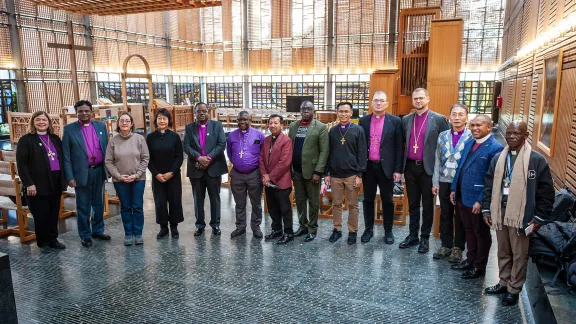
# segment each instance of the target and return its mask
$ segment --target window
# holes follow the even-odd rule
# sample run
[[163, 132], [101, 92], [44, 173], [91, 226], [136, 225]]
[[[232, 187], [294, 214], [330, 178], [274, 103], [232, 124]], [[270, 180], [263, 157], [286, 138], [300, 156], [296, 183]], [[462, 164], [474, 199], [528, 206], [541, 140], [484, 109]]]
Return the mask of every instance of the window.
[[241, 82], [236, 83], [207, 83], [207, 93], [208, 105], [215, 104], [220, 107], [243, 108], [243, 87]]
[[[126, 82], [128, 103], [143, 103], [148, 104], [149, 98], [148, 82]], [[98, 82], [98, 87], [99, 97], [109, 98], [114, 103], [123, 103], [122, 94], [122, 82]], [[154, 98], [161, 98], [166, 99], [166, 85], [163, 83], [153, 83]]]
[[352, 103], [355, 109], [363, 109], [368, 110], [369, 106], [369, 82], [336, 82], [335, 101], [336, 104], [340, 102], [348, 102]]
[[469, 112], [472, 114], [491, 114], [493, 102], [493, 91], [494, 81], [460, 81], [459, 98], [459, 102], [464, 104], [469, 107]]
[[196, 83], [174, 83], [173, 86], [173, 103], [176, 105], [183, 104], [187, 104], [185, 99], [188, 99], [192, 105], [196, 102], [201, 101], [200, 94], [200, 85]]

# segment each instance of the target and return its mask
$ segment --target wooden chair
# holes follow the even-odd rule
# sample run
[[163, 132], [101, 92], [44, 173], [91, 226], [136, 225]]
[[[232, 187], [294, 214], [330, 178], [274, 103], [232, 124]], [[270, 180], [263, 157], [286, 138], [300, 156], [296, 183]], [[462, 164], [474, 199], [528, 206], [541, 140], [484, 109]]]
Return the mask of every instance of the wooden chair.
[[[399, 195], [393, 195], [394, 209], [394, 225], [398, 225], [405, 226], [408, 213], [408, 203], [406, 194]], [[375, 213], [376, 217], [375, 219], [375, 223], [383, 223], [383, 215], [382, 202], [380, 192], [378, 187], [375, 202], [375, 206], [376, 210]], [[400, 219], [397, 219], [396, 215], [400, 215]]]
[[[15, 210], [17, 218], [17, 225], [13, 227], [8, 227], [4, 229], [0, 229], [0, 236], [11, 235], [19, 235], [21, 243], [36, 239], [35, 232], [28, 230], [28, 219], [29, 209], [25, 206], [22, 205], [21, 189], [21, 184], [20, 179], [16, 176], [15, 165], [13, 161], [0, 161], [0, 171], [3, 175], [0, 179], [0, 208], [2, 209], [0, 223], [8, 223], [8, 210]], [[8, 197], [15, 197], [16, 202], [14, 202]]]
[[0, 161], [15, 161], [16, 159], [16, 152], [14, 151], [1, 150], [0, 153]]

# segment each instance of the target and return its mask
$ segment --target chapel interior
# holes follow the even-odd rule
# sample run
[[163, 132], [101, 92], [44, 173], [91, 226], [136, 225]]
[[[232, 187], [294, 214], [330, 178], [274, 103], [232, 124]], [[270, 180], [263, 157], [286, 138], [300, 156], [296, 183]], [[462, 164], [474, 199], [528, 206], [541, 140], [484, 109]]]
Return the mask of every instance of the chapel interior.
[[[0, 0], [0, 181], [9, 181], [4, 197], [21, 190], [14, 162], [19, 139], [26, 134], [33, 112], [47, 111], [56, 134], [61, 136], [64, 126], [78, 121], [73, 103], [86, 99], [94, 105], [94, 119], [105, 123], [110, 133], [115, 135], [120, 113], [129, 111], [137, 132], [145, 136], [155, 130], [154, 119], [158, 110], [166, 107], [173, 116], [172, 130], [182, 135], [186, 126], [195, 120], [194, 104], [207, 103], [211, 120], [221, 123], [227, 135], [236, 129], [239, 111], [249, 112], [253, 126], [268, 135], [267, 123], [271, 114], [283, 115], [284, 131], [300, 117], [300, 105], [305, 99], [314, 102], [315, 118], [331, 127], [337, 124], [336, 104], [347, 101], [353, 105], [352, 123], [372, 112], [371, 97], [377, 91], [385, 91], [389, 104], [387, 112], [401, 117], [412, 113], [412, 91], [417, 88], [428, 89], [431, 110], [448, 117], [453, 103], [467, 105], [470, 116], [488, 115], [493, 123], [492, 134], [505, 146], [505, 131], [513, 121], [522, 120], [528, 125], [528, 143], [548, 161], [556, 189], [576, 190], [576, 0]], [[194, 237], [194, 203], [191, 184], [182, 171], [184, 221], [180, 227], [180, 238], [157, 240], [151, 184], [147, 180], [144, 195], [144, 246], [124, 248], [119, 200], [111, 183], [105, 185], [105, 224], [112, 241], [86, 249], [81, 246], [76, 227], [76, 208], [73, 189], [64, 193], [58, 222], [59, 238], [68, 245], [65, 251], [43, 255], [35, 244], [34, 221], [22, 202], [0, 201], [0, 314], [9, 323], [127, 323], [336, 322], [441, 323], [571, 323], [576, 313], [576, 299], [572, 293], [554, 294], [550, 290], [570, 291], [564, 282], [553, 288], [542, 284], [552, 280], [556, 271], [529, 262], [527, 282], [518, 307], [502, 308], [499, 301], [480, 294], [486, 285], [498, 280], [497, 246], [493, 243], [484, 281], [463, 281], [430, 254], [409, 253], [381, 242], [351, 246], [328, 243], [332, 222], [332, 207], [321, 200], [318, 240], [279, 247], [248, 235], [230, 240], [236, 214], [228, 175], [224, 175], [220, 196], [222, 203], [222, 236]], [[398, 238], [408, 233], [408, 199], [400, 190], [395, 196], [394, 227]], [[430, 246], [440, 245], [437, 202]], [[270, 218], [264, 209], [262, 231], [270, 230]], [[382, 224], [382, 206], [377, 204], [376, 223]]]

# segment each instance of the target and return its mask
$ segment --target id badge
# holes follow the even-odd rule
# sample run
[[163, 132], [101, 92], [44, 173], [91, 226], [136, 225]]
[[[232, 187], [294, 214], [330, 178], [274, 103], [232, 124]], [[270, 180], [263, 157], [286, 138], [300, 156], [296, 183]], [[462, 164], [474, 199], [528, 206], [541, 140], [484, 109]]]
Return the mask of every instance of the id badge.
[[457, 166], [456, 162], [452, 161], [448, 161], [447, 163], [446, 161], [446, 167], [448, 168], [452, 168], [452, 169], [457, 167]]
[[506, 187], [504, 188], [503, 189], [503, 195], [504, 195], [508, 196], [509, 194], [510, 188]]

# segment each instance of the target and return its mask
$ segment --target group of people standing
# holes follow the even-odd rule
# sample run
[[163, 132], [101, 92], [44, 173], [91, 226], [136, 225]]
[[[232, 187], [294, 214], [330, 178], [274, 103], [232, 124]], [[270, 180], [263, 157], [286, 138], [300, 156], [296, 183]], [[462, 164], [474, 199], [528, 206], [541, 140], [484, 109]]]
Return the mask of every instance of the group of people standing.
[[[168, 110], [160, 109], [153, 120], [156, 130], [145, 138], [134, 132], [134, 122], [129, 113], [120, 113], [116, 135], [110, 141], [104, 124], [92, 119], [92, 104], [85, 100], [75, 104], [79, 122], [65, 126], [62, 142], [52, 130], [50, 118], [45, 112], [34, 113], [30, 123], [30, 132], [21, 138], [17, 150], [17, 165], [36, 226], [37, 244], [43, 252], [66, 248], [57, 238], [57, 220], [61, 195], [67, 186], [75, 188], [79, 231], [82, 246], [91, 247], [94, 239], [111, 240], [104, 230], [104, 182], [111, 176], [120, 202], [125, 234], [124, 245], [143, 244], [142, 233], [144, 223], [143, 200], [147, 168], [151, 171], [157, 223], [161, 226], [157, 239], [168, 236], [179, 238], [178, 224], [183, 221], [181, 169], [185, 152], [187, 157], [187, 174], [192, 186], [196, 219], [194, 236], [203, 235], [206, 227], [204, 204], [207, 191], [210, 201], [210, 225], [213, 235], [220, 235], [220, 191], [222, 175], [228, 173], [225, 153], [232, 164], [230, 175], [231, 190], [235, 201], [236, 228], [231, 234], [232, 238], [245, 234], [247, 225], [247, 196], [251, 203], [250, 226], [253, 236], [285, 244], [302, 235], [305, 242], [314, 241], [318, 231], [319, 198], [322, 180], [330, 188], [333, 211], [333, 229], [329, 242], [337, 242], [342, 236], [342, 208], [345, 198], [348, 206], [347, 244], [357, 243], [359, 209], [358, 204], [359, 189], [363, 187], [364, 230], [360, 239], [365, 244], [374, 237], [375, 200], [378, 190], [382, 201], [385, 244], [395, 244], [393, 187], [404, 178], [410, 217], [409, 234], [398, 246], [404, 249], [418, 245], [418, 253], [428, 253], [436, 195], [440, 202], [441, 247], [432, 255], [436, 259], [448, 258], [454, 270], [463, 270], [462, 279], [472, 279], [484, 276], [491, 243], [490, 226], [497, 231], [500, 283], [485, 290], [487, 294], [506, 294], [502, 302], [505, 306], [515, 304], [525, 279], [528, 256], [529, 230], [536, 231], [549, 217], [554, 199], [553, 184], [546, 159], [526, 144], [527, 126], [523, 121], [514, 121], [507, 128], [505, 149], [492, 135], [490, 117], [480, 114], [468, 123], [468, 108], [461, 104], [452, 105], [448, 119], [428, 108], [429, 99], [427, 89], [419, 88], [412, 92], [413, 112], [401, 119], [387, 112], [389, 97], [382, 91], [376, 91], [371, 100], [372, 113], [361, 118], [358, 124], [352, 123], [353, 105], [348, 102], [340, 102], [336, 108], [338, 123], [330, 129], [315, 118], [313, 102], [303, 102], [300, 109], [301, 119], [290, 124], [287, 136], [283, 132], [283, 117], [275, 114], [269, 117], [267, 136], [252, 126], [250, 114], [244, 110], [238, 114], [238, 128], [226, 136], [220, 122], [210, 120], [207, 105], [199, 102], [195, 107], [196, 120], [186, 126], [183, 143], [178, 134], [171, 131], [172, 118]], [[271, 221], [271, 232], [264, 236], [260, 228], [262, 217], [261, 195], [264, 190]], [[295, 232], [293, 226], [291, 193], [294, 187], [299, 227]], [[466, 259], [461, 261], [466, 246]]]

